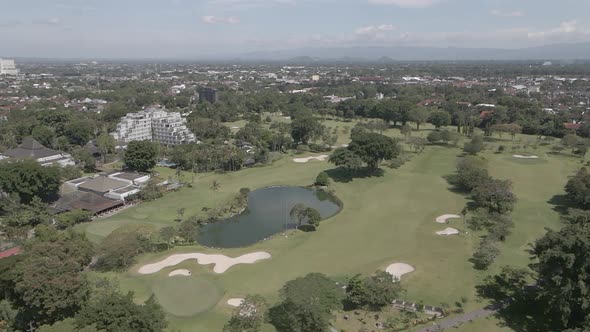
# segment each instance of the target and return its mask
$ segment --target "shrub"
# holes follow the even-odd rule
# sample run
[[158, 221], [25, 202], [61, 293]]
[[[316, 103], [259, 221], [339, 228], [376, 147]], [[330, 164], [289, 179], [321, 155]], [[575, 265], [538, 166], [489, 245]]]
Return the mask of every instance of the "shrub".
[[434, 143], [438, 142], [442, 140], [441, 133], [437, 131], [433, 131], [429, 133], [427, 137], [428, 142], [433, 143]]
[[326, 172], [322, 172], [320, 173], [319, 173], [315, 181], [315, 185], [318, 186], [328, 186], [330, 182], [330, 179]]

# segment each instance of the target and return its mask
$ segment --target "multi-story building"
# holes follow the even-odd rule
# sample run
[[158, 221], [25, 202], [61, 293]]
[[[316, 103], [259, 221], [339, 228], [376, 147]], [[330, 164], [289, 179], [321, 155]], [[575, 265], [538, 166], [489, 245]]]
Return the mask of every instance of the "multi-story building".
[[204, 87], [199, 90], [199, 99], [201, 100], [205, 100], [212, 104], [217, 102], [218, 100], [218, 92], [215, 88]]
[[176, 112], [168, 112], [159, 108], [150, 108], [136, 113], [129, 113], [121, 119], [115, 132], [111, 134], [115, 139], [125, 142], [147, 140], [157, 142], [167, 145], [175, 145], [193, 142], [196, 140], [194, 134], [190, 132], [186, 125], [186, 119], [182, 117], [180, 113]]
[[12, 60], [4, 59], [0, 58], [0, 75], [17, 75], [19, 72], [15, 65], [15, 64], [14, 60]]

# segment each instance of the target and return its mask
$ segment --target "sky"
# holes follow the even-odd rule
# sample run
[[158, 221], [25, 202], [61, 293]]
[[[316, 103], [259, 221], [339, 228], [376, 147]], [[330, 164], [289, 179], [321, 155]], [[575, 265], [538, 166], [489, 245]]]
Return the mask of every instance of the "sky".
[[181, 58], [239, 54], [250, 52], [323, 47], [404, 46], [494, 48], [518, 48], [568, 42], [590, 42], [590, 0], [0, 0], [0, 57], [81, 58]]

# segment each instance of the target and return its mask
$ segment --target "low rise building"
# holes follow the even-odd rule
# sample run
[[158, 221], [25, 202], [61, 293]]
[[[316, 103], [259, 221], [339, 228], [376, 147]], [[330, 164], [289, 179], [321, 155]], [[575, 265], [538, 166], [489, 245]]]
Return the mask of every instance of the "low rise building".
[[35, 160], [43, 166], [48, 166], [57, 165], [61, 167], [75, 165], [75, 163], [70, 155], [64, 152], [59, 151], [47, 148], [31, 137], [26, 137], [18, 148], [6, 151], [0, 155], [0, 160], [5, 159], [21, 159], [30, 158]]

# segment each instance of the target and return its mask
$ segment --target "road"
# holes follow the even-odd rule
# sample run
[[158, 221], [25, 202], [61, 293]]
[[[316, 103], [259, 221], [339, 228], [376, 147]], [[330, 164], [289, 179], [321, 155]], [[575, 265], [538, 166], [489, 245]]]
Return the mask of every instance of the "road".
[[429, 332], [442, 331], [446, 329], [456, 327], [464, 323], [474, 320], [491, 316], [497, 312], [497, 309], [493, 308], [485, 308], [465, 313], [460, 316], [455, 316], [436, 321], [435, 325], [434, 325], [417, 330], [414, 332]]

